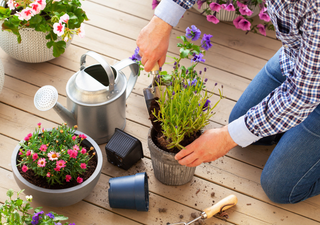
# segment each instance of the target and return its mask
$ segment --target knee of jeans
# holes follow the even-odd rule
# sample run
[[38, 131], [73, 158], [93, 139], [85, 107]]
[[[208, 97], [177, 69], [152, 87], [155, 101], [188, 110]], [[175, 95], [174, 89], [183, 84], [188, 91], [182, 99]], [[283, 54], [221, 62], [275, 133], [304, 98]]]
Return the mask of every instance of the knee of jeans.
[[289, 199], [290, 193], [290, 191], [286, 190], [280, 182], [272, 176], [269, 176], [263, 172], [262, 173], [260, 182], [263, 189], [266, 194], [271, 201], [280, 204], [286, 204], [290, 203], [290, 197]]

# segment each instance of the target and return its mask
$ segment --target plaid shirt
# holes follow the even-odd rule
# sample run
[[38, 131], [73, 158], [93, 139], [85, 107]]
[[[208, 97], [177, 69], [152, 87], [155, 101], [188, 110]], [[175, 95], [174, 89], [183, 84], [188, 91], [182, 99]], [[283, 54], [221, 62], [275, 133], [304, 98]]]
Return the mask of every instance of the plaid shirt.
[[185, 9], [189, 9], [190, 8], [194, 5], [196, 0], [173, 0], [173, 1]]
[[264, 137], [278, 133], [284, 132], [301, 123], [320, 103], [320, 41], [320, 0], [267, 0], [268, 11], [275, 28], [277, 38], [281, 40], [283, 45], [280, 57], [280, 67], [283, 74], [287, 77], [284, 83], [268, 95], [261, 103], [249, 110], [245, 116], [245, 120], [248, 128], [251, 132], [260, 137]]

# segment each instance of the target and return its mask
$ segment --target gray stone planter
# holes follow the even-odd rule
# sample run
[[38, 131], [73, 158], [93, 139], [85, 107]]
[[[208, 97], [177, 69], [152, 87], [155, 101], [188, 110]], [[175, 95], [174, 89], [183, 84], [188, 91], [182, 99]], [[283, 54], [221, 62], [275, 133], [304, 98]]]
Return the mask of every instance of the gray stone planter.
[[[70, 188], [62, 189], [47, 189], [36, 186], [32, 184], [22, 177], [18, 170], [16, 165], [17, 157], [20, 147], [19, 143], [15, 148], [12, 155], [11, 159], [11, 163], [14, 177], [20, 189], [25, 189], [24, 193], [28, 195], [32, 195], [35, 201], [43, 205], [57, 207], [62, 207], [72, 205], [80, 201], [90, 194], [93, 189], [99, 180], [103, 163], [103, 157], [100, 148], [96, 142], [91, 138], [87, 135], [87, 141], [94, 147], [98, 161], [97, 166], [94, 172], [89, 179], [78, 185]], [[78, 135], [83, 133], [78, 131], [74, 132]]]
[[3, 64], [2, 63], [0, 58], [0, 94], [4, 85], [4, 81], [5, 77]]
[[156, 131], [151, 127], [148, 134], [148, 146], [151, 154], [151, 158], [154, 172], [155, 176], [158, 180], [164, 184], [177, 186], [178, 185], [183, 185], [191, 181], [195, 173], [196, 167], [188, 167], [180, 165], [177, 160], [174, 159], [175, 154], [164, 151], [157, 147], [154, 143], [152, 139]]

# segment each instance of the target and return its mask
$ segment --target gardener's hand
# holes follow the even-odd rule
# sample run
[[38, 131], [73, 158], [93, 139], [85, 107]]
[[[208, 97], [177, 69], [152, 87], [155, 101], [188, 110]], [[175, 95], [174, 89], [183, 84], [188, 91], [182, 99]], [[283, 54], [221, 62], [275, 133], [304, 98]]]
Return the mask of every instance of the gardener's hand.
[[194, 167], [199, 165], [204, 162], [208, 162], [213, 161], [223, 156], [230, 150], [237, 145], [232, 139], [229, 134], [227, 126], [217, 129], [211, 129], [206, 131], [197, 139], [192, 143], [175, 155], [175, 159], [178, 160], [181, 165], [185, 165], [189, 167]]
[[139, 53], [142, 57], [141, 62], [144, 66], [144, 70], [147, 72], [151, 71], [151, 70], [158, 61], [160, 68], [164, 64], [169, 44], [170, 33], [173, 27], [156, 16], [154, 16], [151, 20], [141, 31], [136, 42], [139, 49]]

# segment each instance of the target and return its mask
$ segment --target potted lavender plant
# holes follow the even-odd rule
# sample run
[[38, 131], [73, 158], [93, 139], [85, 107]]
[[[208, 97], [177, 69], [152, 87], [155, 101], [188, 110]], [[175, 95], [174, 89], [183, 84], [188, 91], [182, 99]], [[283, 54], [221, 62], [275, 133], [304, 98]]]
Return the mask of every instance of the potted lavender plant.
[[[207, 34], [203, 35], [200, 46], [193, 43], [193, 41], [197, 41], [201, 35], [201, 31], [193, 25], [186, 29], [186, 35], [178, 37], [183, 42], [178, 44], [180, 51], [179, 57], [174, 57], [173, 67], [173, 71], [161, 71], [156, 84], [160, 87], [164, 82], [167, 89], [160, 91], [160, 98], [154, 100], [151, 104], [151, 110], [150, 118], [153, 126], [150, 128], [148, 136], [148, 144], [151, 155], [152, 163], [156, 178], [163, 183], [169, 185], [183, 185], [191, 180], [195, 171], [195, 167], [191, 168], [180, 165], [174, 158], [175, 154], [199, 137], [203, 128], [209, 124], [209, 119], [214, 115], [213, 110], [222, 98], [222, 94], [219, 89], [219, 99], [215, 104], [211, 104], [210, 98], [214, 92], [209, 92], [205, 87], [207, 80], [205, 77], [206, 68], [204, 71], [196, 71], [195, 68], [200, 62], [206, 62], [203, 57], [205, 53], [212, 45], [210, 39], [213, 35]], [[182, 59], [189, 59], [192, 64], [188, 67], [180, 65]]]
[[65, 124], [49, 130], [42, 128], [40, 122], [34, 133], [28, 134], [15, 148], [12, 155], [11, 161], [14, 177], [19, 187], [26, 190], [26, 193], [37, 197], [37, 201], [43, 205], [54, 206], [65, 206], [75, 204], [83, 199], [93, 190], [99, 179], [101, 172], [103, 160], [102, 154], [100, 148], [95, 141], [85, 134], [75, 130], [75, 128], [70, 128]]

